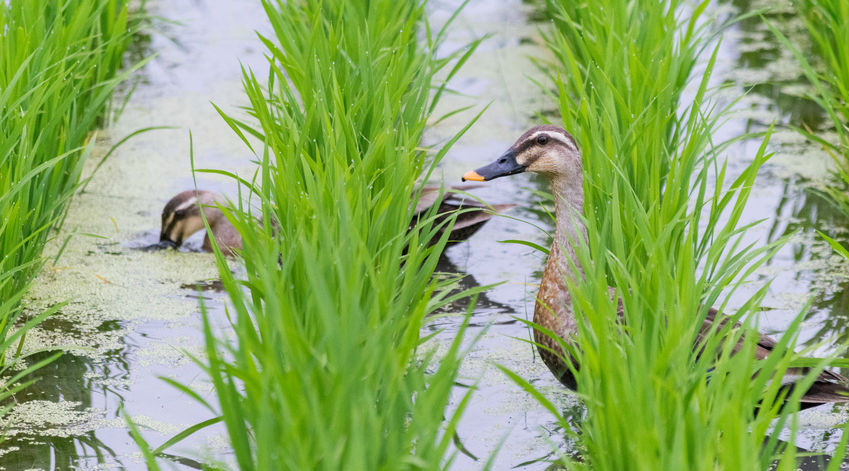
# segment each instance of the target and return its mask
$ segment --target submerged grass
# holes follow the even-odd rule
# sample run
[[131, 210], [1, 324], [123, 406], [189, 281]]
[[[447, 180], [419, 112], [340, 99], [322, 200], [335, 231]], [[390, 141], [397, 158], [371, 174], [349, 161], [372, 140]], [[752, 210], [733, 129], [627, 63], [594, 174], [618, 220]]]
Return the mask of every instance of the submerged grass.
[[[225, 425], [239, 470], [384, 470], [443, 469], [451, 463], [453, 433], [467, 397], [452, 411], [447, 409], [464, 348], [464, 327], [438, 360], [431, 348], [422, 348], [420, 331], [427, 315], [446, 302], [445, 281], [432, 275], [448, 234], [447, 230], [434, 246], [428, 244], [438, 232], [432, 214], [410, 224], [421, 186], [458, 135], [432, 155], [419, 147], [425, 126], [443, 89], [433, 76], [450, 65], [449, 77], [476, 46], [476, 42], [448, 57], [437, 58], [436, 51], [444, 36], [429, 29], [423, 3], [417, 0], [331, 1], [262, 1], [275, 35], [261, 38], [268, 51], [270, 71], [266, 81], [245, 70], [244, 85], [255, 125], [221, 114], [259, 157], [260, 165], [254, 182], [241, 181], [250, 194], [251, 208], [222, 208], [243, 237], [244, 280], [235, 279], [221, 253], [217, 253], [222, 280], [230, 298], [232, 337], [217, 333], [205, 314], [207, 368], [217, 394], [221, 418]], [[220, 420], [214, 417], [148, 453], [156, 454], [195, 430]], [[197, 399], [201, 398], [184, 386], [177, 386]]]
[[[583, 463], [566, 460], [568, 469], [618, 470], [666, 470], [769, 469], [781, 449], [771, 430], [789, 428], [795, 436], [794, 410], [805, 387], [826, 364], [818, 360], [800, 387], [788, 393], [777, 380], [797, 359], [793, 351], [801, 316], [792, 324], [766, 361], [754, 361], [757, 338], [754, 321], [765, 286], [733, 314], [745, 327], [732, 329], [732, 323], [704, 339], [698, 334], [711, 305], [722, 311], [739, 285], [772, 255], [781, 242], [763, 247], [746, 246], [740, 218], [766, 153], [768, 135], [750, 165], [732, 182], [718, 155], [724, 144], [714, 145], [712, 135], [723, 112], [712, 106], [706, 96], [716, 54], [715, 48], [704, 72], [690, 84], [700, 54], [709, 51], [710, 32], [699, 25], [711, 23], [705, 18], [706, 1], [696, 4], [675, 0], [617, 0], [573, 1], [550, 0], [546, 3], [556, 26], [544, 38], [556, 57], [555, 64], [544, 64], [555, 82], [564, 126], [582, 144], [587, 242], [578, 252], [586, 276], [575, 283], [567, 279], [579, 325], [575, 346], [581, 367], [577, 374], [578, 392], [587, 406], [587, 416], [574, 436], [583, 452]], [[524, 380], [514, 377], [558, 417], [565, 429], [570, 430], [568, 422], [548, 400]], [[794, 447], [790, 446], [780, 459], [779, 469], [795, 469]], [[624, 305], [624, 324], [618, 321], [617, 304]], [[618, 288], [612, 300], [607, 286]]]
[[[0, 342], [5, 348], [22, 309], [21, 300], [42, 265], [41, 253], [51, 230], [60, 225], [71, 197], [80, 183], [81, 172], [87, 153], [88, 135], [103, 121], [112, 92], [125, 75], [120, 73], [123, 55], [130, 44], [133, 30], [127, 0], [65, 0], [56, 2], [38, 2], [24, 1], [0, 2], [0, 146], [0, 291]], [[0, 354], [0, 364], [7, 360], [6, 348]]]

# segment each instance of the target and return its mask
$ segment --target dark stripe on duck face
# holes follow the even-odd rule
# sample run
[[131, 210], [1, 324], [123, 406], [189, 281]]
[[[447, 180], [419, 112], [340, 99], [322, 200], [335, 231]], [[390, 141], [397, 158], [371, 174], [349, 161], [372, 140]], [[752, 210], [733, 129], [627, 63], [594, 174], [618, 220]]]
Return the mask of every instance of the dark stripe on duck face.
[[161, 232], [160, 241], [169, 241], [174, 242], [177, 246], [181, 245], [182, 241], [178, 233], [176, 237], [172, 237], [176, 225], [181, 221], [172, 217], [170, 222]]
[[[529, 139], [522, 142], [515, 148], [514, 153], [517, 159], [530, 149], [534, 147], [543, 147], [542, 145], [538, 144], [535, 139]], [[535, 162], [541, 157], [542, 153], [537, 153], [531, 155], [527, 160], [523, 160], [522, 164], [525, 168], [529, 166]]]
[[563, 136], [572, 146], [574, 151], [579, 151], [578, 146], [574, 138], [568, 133], [558, 132], [557, 135], [559, 136]]
[[196, 199], [192, 198], [191, 200], [179, 205], [175, 211], [164, 217], [162, 226], [163, 226], [160, 237], [160, 241], [168, 240], [175, 243], [178, 247], [182, 242], [182, 230], [176, 231], [178, 225], [190, 217], [200, 216], [200, 209], [196, 204]]
[[197, 203], [200, 192], [196, 193], [192, 191], [187, 191], [177, 195], [169, 201], [163, 209], [163, 215], [174, 213], [180, 210], [183, 210]]
[[[525, 152], [534, 147], [544, 147], [559, 144], [564, 146], [575, 152], [578, 151], [577, 145], [572, 137], [556, 128], [541, 130], [537, 128], [526, 133], [521, 140], [517, 142], [513, 149], [516, 156], [520, 156]], [[540, 154], [536, 154], [528, 161], [522, 164], [526, 166], [530, 165], [540, 157]], [[543, 144], [537, 142], [538, 137], [545, 135], [548, 139], [548, 142]]]
[[523, 142], [527, 140], [532, 140], [541, 134], [545, 134], [552, 139], [559, 141], [576, 152], [579, 150], [576, 142], [569, 132], [559, 127], [552, 125], [541, 125], [532, 128], [525, 132], [516, 142]]
[[[524, 152], [538, 144], [533, 140], [527, 140], [520, 143], [514, 150], [515, 155], [518, 156], [522, 155]], [[530, 164], [532, 162], [528, 162], [524, 165]]]

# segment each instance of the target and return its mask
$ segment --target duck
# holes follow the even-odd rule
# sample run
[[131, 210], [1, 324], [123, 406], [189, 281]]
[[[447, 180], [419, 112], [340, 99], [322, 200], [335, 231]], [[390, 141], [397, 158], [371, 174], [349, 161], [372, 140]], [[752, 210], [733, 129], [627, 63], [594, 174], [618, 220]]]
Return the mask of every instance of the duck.
[[[203, 213], [211, 229], [205, 236], [201, 250], [207, 252], [213, 252], [211, 238], [215, 239], [223, 253], [232, 254], [242, 249], [242, 237], [218, 206], [226, 206], [229, 202], [222, 196], [214, 192], [203, 190], [187, 190], [179, 193], [170, 199], [162, 209], [160, 239], [158, 244], [150, 245], [147, 249], [179, 248], [188, 237], [204, 229]], [[486, 205], [472, 199], [463, 197], [463, 192], [482, 186], [474, 184], [465, 184], [443, 189], [438, 186], [424, 186], [417, 201], [410, 227], [414, 226], [419, 217], [438, 204], [436, 226], [452, 214], [456, 213], [457, 217], [451, 231], [447, 245], [452, 245], [466, 240], [479, 230], [494, 214], [513, 208], [515, 204]], [[430, 243], [436, 243], [443, 231], [439, 231]]]
[[187, 190], [179, 193], [170, 199], [163, 208], [161, 216], [161, 227], [159, 244], [151, 247], [160, 248], [179, 248], [188, 237], [204, 229], [204, 216], [211, 229], [206, 233], [201, 250], [207, 252], [213, 252], [211, 236], [218, 244], [222, 252], [231, 254], [242, 249], [242, 241], [241, 236], [219, 208], [228, 204], [227, 200], [218, 193], [204, 190]]
[[[539, 174], [547, 179], [554, 196], [556, 229], [535, 302], [533, 323], [541, 329], [534, 329], [534, 340], [542, 360], [560, 382], [569, 389], [578, 389], [574, 373], [580, 366], [573, 355], [561, 348], [561, 343], [544, 331], [552, 332], [573, 346], [578, 327], [564, 276], [582, 276], [582, 270], [577, 258], [575, 244], [587, 242], [587, 231], [582, 219], [584, 212], [583, 172], [582, 155], [578, 145], [570, 133], [561, 127], [552, 124], [533, 127], [520, 136], [512, 146], [492, 163], [464, 174], [462, 181], [486, 182], [497, 178], [528, 172]], [[822, 372], [801, 398], [801, 409], [828, 403], [849, 402], [849, 379], [827, 370]], [[700, 330], [700, 337], [727, 322], [731, 319], [711, 307]], [[759, 332], [755, 354], [758, 359], [766, 358], [777, 344], [774, 339]], [[623, 305], [620, 298], [618, 309], [620, 319], [623, 319]], [[611, 297], [615, 296], [615, 288], [608, 287]], [[787, 380], [792, 375], [788, 371]]]

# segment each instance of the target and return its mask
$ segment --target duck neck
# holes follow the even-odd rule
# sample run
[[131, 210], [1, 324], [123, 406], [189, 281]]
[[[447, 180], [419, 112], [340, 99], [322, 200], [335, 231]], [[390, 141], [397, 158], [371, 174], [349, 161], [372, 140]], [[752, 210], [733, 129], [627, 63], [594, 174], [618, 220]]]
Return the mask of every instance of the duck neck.
[[[552, 257], [558, 257], [557, 264], [568, 277], [577, 274], [583, 277], [583, 269], [578, 259], [576, 251], [577, 244], [586, 244], [586, 227], [583, 222], [584, 197], [580, 174], [577, 182], [573, 182], [568, 178], [552, 178], [551, 185], [555, 202], [555, 220], [556, 226], [554, 240], [557, 250], [552, 250]], [[571, 270], [571, 263], [575, 265], [576, 271]]]
[[[582, 221], [583, 209], [583, 193], [579, 170], [577, 182], [564, 178], [553, 179], [550, 181], [555, 201], [555, 214], [556, 226], [554, 240], [541, 281], [534, 311], [534, 322], [567, 341], [571, 341], [578, 329], [577, 321], [573, 312], [572, 300], [567, 284], [568, 279], [578, 282], [583, 275], [583, 270], [578, 260], [576, 247], [586, 242], [586, 230]], [[546, 364], [562, 382], [571, 388], [575, 387], [574, 379], [563, 362], [567, 358], [571, 358], [569, 353], [563, 350], [561, 344], [547, 333], [540, 330], [534, 330], [534, 339], [538, 343], [541, 357]]]

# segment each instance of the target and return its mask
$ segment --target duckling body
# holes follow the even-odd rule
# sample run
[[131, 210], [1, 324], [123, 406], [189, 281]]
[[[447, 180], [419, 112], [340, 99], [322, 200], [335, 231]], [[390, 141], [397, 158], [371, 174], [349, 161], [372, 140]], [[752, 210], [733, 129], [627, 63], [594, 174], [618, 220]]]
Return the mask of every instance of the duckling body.
[[[242, 248], [242, 240], [240, 234], [216, 205], [227, 205], [226, 198], [216, 193], [203, 190], [189, 190], [176, 194], [165, 206], [162, 212], [160, 241], [155, 248], [180, 247], [187, 238], [204, 228], [202, 212], [210, 227], [210, 232], [205, 235], [202, 251], [212, 252], [210, 233], [224, 253], [231, 253]], [[436, 225], [453, 213], [458, 213], [449, 238], [449, 245], [469, 238], [493, 216], [485, 205], [462, 198], [458, 192], [474, 188], [479, 185], [460, 185], [443, 190], [439, 187], [427, 187], [423, 188], [415, 210], [412, 225], [418, 217], [424, 214], [439, 202]], [[496, 211], [503, 211], [516, 205], [504, 204], [491, 207]], [[440, 230], [433, 242], [442, 234]]]
[[[572, 342], [577, 332], [577, 322], [572, 309], [572, 302], [565, 280], [584, 276], [575, 251], [576, 244], [586, 244], [586, 229], [581, 219], [584, 204], [582, 162], [577, 144], [568, 132], [557, 126], [546, 125], [534, 127], [522, 135], [501, 157], [491, 164], [465, 174], [462, 180], [483, 181], [527, 171], [541, 174], [549, 180], [555, 201], [556, 228], [553, 242], [542, 278], [534, 309], [534, 323], [554, 333], [567, 342]], [[573, 356], [561, 348], [560, 343], [542, 331], [534, 329], [534, 337], [541, 358], [560, 382], [570, 389], [576, 389], [575, 379], [570, 369], [571, 364], [576, 370], [579, 366]], [[817, 379], [801, 399], [802, 409], [825, 403], [849, 402], [849, 379], [826, 370]], [[700, 330], [700, 337], [728, 322], [729, 318], [720, 314], [714, 309], [710, 309]], [[755, 356], [759, 359], [766, 358], [776, 345], [775, 339], [759, 333]], [[795, 375], [803, 375], [805, 371], [800, 369], [787, 372], [786, 380]], [[623, 306], [620, 299], [618, 310], [621, 320], [623, 313]], [[615, 296], [614, 288], [608, 287], [611, 297]]]

